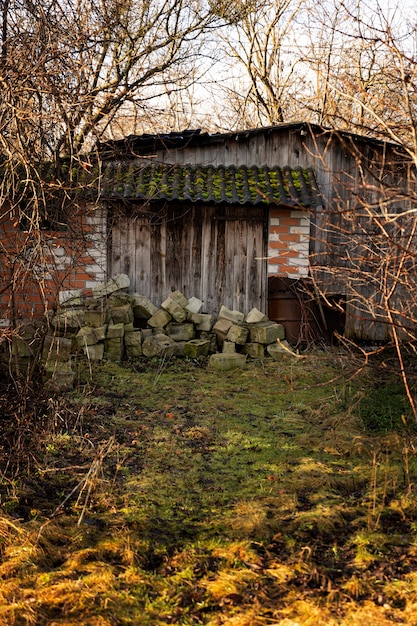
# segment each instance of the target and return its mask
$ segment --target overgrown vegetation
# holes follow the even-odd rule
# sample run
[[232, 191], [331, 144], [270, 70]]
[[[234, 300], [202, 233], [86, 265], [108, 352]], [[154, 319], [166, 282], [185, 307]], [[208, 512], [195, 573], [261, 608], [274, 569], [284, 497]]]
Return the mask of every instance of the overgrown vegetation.
[[[202, 361], [108, 363], [92, 370], [87, 363], [79, 363], [77, 388], [64, 398], [49, 398], [36, 417], [48, 424], [47, 434], [34, 438], [31, 470], [2, 476], [0, 531], [0, 623], [5, 625], [38, 624], [70, 625], [157, 624], [258, 626], [276, 624], [305, 625], [417, 623], [417, 577], [416, 436], [404, 413], [397, 427], [381, 386], [379, 406], [376, 396], [381, 373], [376, 366], [360, 370], [352, 354], [319, 352], [296, 359], [251, 363], [244, 369], [220, 376]], [[379, 433], [365, 416], [373, 404], [381, 418], [387, 405], [387, 417]], [[384, 384], [393, 398], [400, 388], [384, 369]]]

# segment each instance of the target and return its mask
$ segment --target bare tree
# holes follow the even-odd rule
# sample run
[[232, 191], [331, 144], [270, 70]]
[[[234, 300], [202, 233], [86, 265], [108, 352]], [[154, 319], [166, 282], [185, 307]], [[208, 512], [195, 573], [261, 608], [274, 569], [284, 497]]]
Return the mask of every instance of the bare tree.
[[[312, 274], [321, 285], [324, 298], [332, 289], [331, 284], [343, 287], [349, 319], [349, 332], [353, 339], [361, 339], [362, 328], [375, 329], [375, 340], [388, 341], [396, 350], [399, 372], [405, 387], [413, 415], [417, 420], [417, 402], [412, 386], [413, 372], [407, 365], [406, 351], [416, 352], [417, 346], [416, 266], [417, 222], [417, 145], [416, 141], [417, 83], [417, 57], [415, 47], [415, 27], [407, 19], [378, 5], [372, 12], [364, 11], [362, 3], [339, 2], [337, 6], [340, 19], [330, 24], [325, 72], [318, 73], [325, 99], [318, 100], [319, 113], [328, 126], [345, 129], [370, 138], [369, 142], [358, 143], [341, 135], [340, 140], [356, 174], [341, 171], [333, 174], [335, 189], [344, 189], [344, 193], [334, 195], [331, 205], [327, 207], [319, 230], [326, 241], [326, 250], [313, 261]], [[317, 53], [312, 61], [315, 69], [322, 66], [322, 56]], [[379, 159], [375, 158], [372, 147], [374, 138], [382, 142], [378, 145]]]
[[302, 57], [298, 54], [294, 54], [296, 36], [295, 19], [302, 9], [303, 0], [282, 0], [278, 2], [264, 0], [259, 3], [240, 20], [226, 31], [222, 38], [224, 57], [223, 63], [227, 69], [227, 78], [222, 82], [221, 86], [227, 106], [222, 108], [223, 128], [225, 123], [232, 127], [273, 125], [294, 118], [294, 104], [298, 93], [302, 91], [303, 77], [297, 70]]
[[[50, 0], [40, 3], [29, 0], [1, 0], [0, 5], [0, 151], [2, 167], [0, 185], [0, 215], [14, 215], [17, 223], [30, 233], [31, 254], [38, 267], [44, 245], [42, 231], [46, 224], [62, 227], [63, 207], [70, 203], [74, 206], [74, 189], [80, 185], [79, 171], [88, 170], [94, 150], [101, 138], [117, 131], [116, 121], [128, 110], [136, 123], [140, 123], [160, 96], [195, 82], [196, 73], [193, 68], [201, 48], [200, 38], [204, 32], [225, 23], [215, 5], [181, 0]], [[9, 265], [16, 266], [16, 254], [14, 253]], [[1, 252], [7, 256], [6, 245]], [[85, 176], [80, 184], [87, 184]]]
[[[14, 325], [19, 315], [15, 299], [35, 296], [42, 301], [46, 311], [51, 304], [51, 293], [56, 297], [65, 279], [72, 275], [78, 259], [83, 257], [88, 246], [83, 193], [91, 186], [92, 210], [99, 193], [100, 170], [96, 156], [99, 141], [119, 132], [142, 132], [161, 97], [193, 84], [198, 76], [197, 64], [203, 43], [202, 35], [224, 24], [227, 19], [220, 5], [197, 0], [191, 3], [184, 0], [47, 0], [40, 2], [29, 0], [0, 0], [0, 261], [2, 268], [0, 283], [0, 318], [8, 317]], [[66, 268], [56, 253], [61, 247], [62, 229], [66, 229]], [[0, 339], [18, 333], [18, 328], [0, 332]], [[127, 126], [126, 113], [132, 116]]]

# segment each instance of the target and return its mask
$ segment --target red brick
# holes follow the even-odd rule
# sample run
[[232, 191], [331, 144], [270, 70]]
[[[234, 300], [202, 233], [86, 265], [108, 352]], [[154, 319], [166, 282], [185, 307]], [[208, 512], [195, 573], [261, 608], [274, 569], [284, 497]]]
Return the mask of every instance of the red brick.
[[284, 242], [289, 242], [298, 243], [300, 240], [300, 236], [299, 234], [289, 233], [288, 234], [284, 234], [280, 235], [280, 240]]
[[269, 232], [273, 234], [286, 233], [288, 233], [288, 226], [275, 225], [271, 225], [269, 228]]
[[300, 219], [287, 216], [284, 216], [280, 217], [280, 226], [299, 226], [299, 220]]
[[272, 249], [284, 250], [287, 249], [287, 246], [280, 241], [274, 241], [274, 240], [269, 242], [269, 248]]

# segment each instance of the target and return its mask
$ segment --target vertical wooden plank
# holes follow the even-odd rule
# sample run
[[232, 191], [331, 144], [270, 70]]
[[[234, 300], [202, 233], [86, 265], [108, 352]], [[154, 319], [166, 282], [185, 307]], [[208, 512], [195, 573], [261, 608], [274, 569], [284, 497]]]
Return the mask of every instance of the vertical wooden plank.
[[130, 211], [124, 218], [123, 238], [121, 242], [123, 246], [121, 250], [122, 272], [128, 275], [130, 280], [130, 291], [133, 292], [137, 291], [137, 287], [136, 280], [137, 280], [136, 263], [137, 256], [136, 249], [136, 240], [135, 231], [131, 224], [132, 217]]
[[203, 294], [202, 289], [202, 235], [204, 215], [206, 211], [206, 207], [197, 207], [193, 206], [192, 223], [191, 244], [190, 259], [190, 292], [189, 297], [194, 296], [202, 299]]
[[166, 206], [159, 213], [151, 218], [150, 223], [150, 238], [151, 242], [150, 249], [150, 293], [149, 297], [156, 306], [159, 306], [165, 298], [167, 293], [166, 276], [166, 245], [167, 213]]
[[243, 311], [243, 307], [245, 295], [246, 248], [244, 242], [242, 211], [239, 211], [239, 215], [234, 216], [230, 206], [228, 208], [229, 216], [232, 218], [226, 222], [226, 243], [229, 247], [228, 262], [230, 262], [230, 271], [227, 272], [227, 298], [228, 302], [227, 306], [234, 309]]
[[110, 242], [111, 248], [109, 257], [108, 276], [111, 277], [120, 273], [120, 259], [121, 255], [120, 248], [120, 216], [115, 217], [113, 212], [110, 222], [110, 226], [111, 234]]
[[221, 306], [225, 301], [227, 294], [226, 281], [227, 273], [230, 269], [226, 252], [227, 248], [226, 235], [225, 207], [219, 207], [215, 212], [213, 224], [215, 231], [216, 245], [215, 245], [212, 270], [213, 276], [213, 286], [211, 290], [212, 301], [215, 306], [214, 312], [218, 312]]
[[171, 205], [167, 208], [167, 224], [166, 247], [166, 282], [167, 292], [165, 297], [172, 291], [178, 288], [178, 282], [180, 278], [181, 266], [180, 253], [181, 243], [179, 231], [181, 230], [181, 226], [179, 224], [179, 219], [176, 215], [175, 207]]
[[202, 228], [201, 243], [201, 291], [199, 296], [203, 303], [203, 310], [206, 312], [214, 312], [218, 311], [218, 296], [215, 283], [216, 275], [218, 270], [217, 259], [217, 244], [218, 223], [216, 220], [216, 209], [212, 206], [207, 206], [204, 211], [201, 228]]
[[247, 260], [246, 279], [247, 283], [246, 290], [246, 309], [248, 312], [251, 308], [255, 307], [264, 312], [267, 312], [267, 238], [268, 234], [267, 229], [267, 209], [261, 208], [255, 208], [250, 211], [251, 219], [248, 223], [247, 236]]
[[177, 251], [177, 255], [180, 269], [180, 275], [178, 278], [178, 285], [176, 288], [180, 290], [187, 299], [195, 294], [192, 291], [192, 285], [193, 261], [192, 254], [193, 222], [193, 207], [190, 207], [185, 213], [183, 208], [178, 220], [178, 235], [179, 247]]
[[136, 263], [135, 264], [135, 291], [140, 294], [149, 298], [151, 295], [151, 264], [150, 260], [151, 250], [151, 237], [149, 220], [148, 216], [137, 213], [133, 221], [130, 225], [134, 235]]
[[128, 215], [120, 214], [113, 220], [112, 237], [112, 245], [111, 264], [109, 276], [114, 276], [121, 273], [127, 274], [132, 282], [134, 275], [131, 270], [131, 265], [135, 265], [135, 248], [134, 237], [130, 237], [130, 219]]

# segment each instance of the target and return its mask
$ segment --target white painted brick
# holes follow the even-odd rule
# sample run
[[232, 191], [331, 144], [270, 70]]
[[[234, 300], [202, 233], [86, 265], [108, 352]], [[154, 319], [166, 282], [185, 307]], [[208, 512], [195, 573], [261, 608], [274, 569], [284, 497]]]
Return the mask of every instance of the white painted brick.
[[303, 258], [301, 257], [297, 257], [299, 258], [291, 258], [289, 263], [290, 265], [295, 267], [308, 266], [308, 261], [307, 257]]
[[308, 235], [309, 235], [310, 231], [309, 227], [307, 226], [290, 226], [289, 231], [291, 234]]
[[280, 224], [280, 218], [276, 217], [272, 217], [274, 218], [270, 218], [269, 222], [270, 224], [270, 226], [279, 226]]
[[71, 265], [73, 264], [73, 258], [69, 256], [67, 256], [56, 259], [54, 264], [53, 267], [57, 268], [59, 264], [60, 268], [61, 269], [66, 268]]
[[310, 218], [308, 217], [304, 217], [300, 219], [300, 226], [305, 227], [303, 226], [308, 226], [306, 227], [310, 228]]
[[89, 280], [91, 281], [86, 281], [85, 285], [87, 289], [93, 289], [102, 283], [104, 281], [98, 280]]
[[305, 211], [293, 209], [293, 210], [290, 211], [290, 217], [300, 219], [305, 218], [309, 219], [309, 214]]
[[86, 217], [86, 224], [95, 227], [95, 230], [102, 230], [103, 226], [103, 220], [99, 217]]
[[86, 253], [93, 258], [98, 259], [100, 259], [99, 258], [104, 260], [106, 257], [106, 255], [104, 251], [99, 249], [96, 246], [95, 248], [91, 248], [87, 249]]
[[94, 264], [86, 264], [85, 267], [85, 271], [88, 273], [104, 272], [104, 269], [102, 265]]
[[300, 250], [304, 250], [308, 251], [309, 249], [309, 241], [307, 240], [303, 240], [305, 241], [291, 242], [288, 246], [292, 249]]

